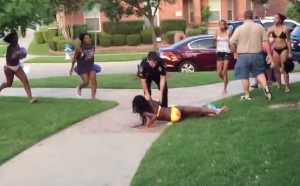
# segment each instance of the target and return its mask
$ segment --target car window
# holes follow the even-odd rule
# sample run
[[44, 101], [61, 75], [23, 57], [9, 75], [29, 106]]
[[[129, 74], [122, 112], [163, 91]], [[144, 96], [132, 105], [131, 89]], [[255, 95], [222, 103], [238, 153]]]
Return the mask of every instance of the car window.
[[272, 26], [275, 24], [272, 22], [267, 22], [263, 24], [263, 25], [265, 29], [266, 30], [267, 30]]
[[291, 34], [291, 35], [298, 36], [299, 38], [300, 34], [300, 26], [299, 26], [295, 28]]
[[284, 25], [287, 26], [289, 30], [293, 30], [297, 25], [291, 22], [284, 22]]
[[191, 45], [189, 45], [191, 49], [210, 49], [215, 48], [213, 44], [213, 40], [211, 39], [203, 39], [195, 41], [191, 43], [189, 44]]

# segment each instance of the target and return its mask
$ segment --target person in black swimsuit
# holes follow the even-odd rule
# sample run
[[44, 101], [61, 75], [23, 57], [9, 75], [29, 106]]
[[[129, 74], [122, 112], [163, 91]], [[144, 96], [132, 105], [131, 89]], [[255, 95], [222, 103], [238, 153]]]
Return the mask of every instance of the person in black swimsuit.
[[95, 48], [91, 43], [91, 35], [88, 33], [84, 33], [80, 35], [81, 46], [80, 44], [80, 46], [76, 48], [71, 67], [70, 71], [70, 75], [72, 75], [74, 68], [75, 63], [77, 62], [77, 65], [78, 73], [81, 77], [83, 82], [77, 87], [77, 95], [81, 97], [81, 92], [82, 88], [87, 87], [91, 81], [92, 86], [92, 99], [95, 99], [96, 97], [97, 82], [96, 79], [96, 72], [94, 68], [94, 58]]
[[154, 81], [158, 87], [159, 91], [160, 89], [159, 101], [162, 107], [168, 107], [168, 89], [166, 79], [167, 68], [165, 63], [163, 59], [161, 59], [155, 51], [151, 51], [150, 53], [149, 51], [147, 58], [143, 59], [141, 63], [138, 66], [138, 70], [137, 74], [140, 78], [145, 97], [148, 101], [152, 101], [151, 94], [151, 85], [152, 81]]
[[287, 59], [292, 57], [290, 41], [290, 35], [289, 31], [287, 27], [283, 25], [283, 23], [286, 18], [284, 15], [278, 13], [274, 15], [274, 26], [270, 27], [268, 30], [268, 36], [274, 38], [273, 60], [274, 65], [277, 84], [278, 90], [282, 87], [281, 78], [280, 68], [281, 66], [284, 75], [285, 85], [285, 92], [290, 92], [289, 83], [289, 75], [287, 71], [285, 70], [284, 65], [287, 60]]

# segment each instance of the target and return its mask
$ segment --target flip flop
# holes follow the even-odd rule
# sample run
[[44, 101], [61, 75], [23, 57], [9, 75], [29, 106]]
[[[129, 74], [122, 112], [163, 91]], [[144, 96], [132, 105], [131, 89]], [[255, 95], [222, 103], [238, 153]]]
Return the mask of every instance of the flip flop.
[[31, 99], [29, 102], [30, 104], [37, 103], [39, 101], [35, 99]]

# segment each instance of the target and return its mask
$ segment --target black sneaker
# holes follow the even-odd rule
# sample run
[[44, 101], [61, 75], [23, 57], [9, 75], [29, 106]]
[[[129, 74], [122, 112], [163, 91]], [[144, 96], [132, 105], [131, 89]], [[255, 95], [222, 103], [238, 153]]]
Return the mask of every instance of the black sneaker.
[[265, 96], [268, 101], [272, 100], [272, 93], [270, 91], [269, 87], [267, 86], [263, 88]]

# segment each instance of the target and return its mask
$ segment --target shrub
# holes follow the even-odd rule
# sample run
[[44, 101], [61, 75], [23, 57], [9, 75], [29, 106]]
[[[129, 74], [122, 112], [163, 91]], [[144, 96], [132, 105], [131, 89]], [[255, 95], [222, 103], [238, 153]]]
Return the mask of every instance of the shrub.
[[77, 39], [73, 40], [71, 46], [72, 44], [72, 48], [74, 51], [75, 48], [80, 46], [81, 44], [81, 42], [79, 38], [75, 38]]
[[206, 34], [207, 32], [207, 27], [201, 26], [202, 27], [197, 27], [199, 28], [189, 30], [186, 35], [188, 36], [186, 37], [201, 35], [202, 34]]
[[54, 37], [58, 35], [58, 30], [56, 29], [52, 29], [54, 30], [48, 30], [42, 31], [43, 37], [45, 41], [46, 42], [47, 42], [51, 41]]
[[126, 40], [126, 44], [130, 46], [136, 46], [141, 44], [141, 38], [139, 34], [129, 34], [131, 35], [127, 35]]
[[73, 25], [73, 37], [75, 38], [79, 38], [79, 36], [82, 32], [83, 33], [87, 32], [88, 27], [87, 24], [79, 24], [77, 25]]
[[140, 20], [136, 21], [117, 21], [119, 22], [112, 21], [108, 21], [103, 23], [103, 28], [105, 33], [114, 34], [122, 34], [126, 35], [131, 34], [136, 34], [143, 30], [144, 22]]
[[[102, 33], [98, 32], [90, 32], [91, 36], [91, 40], [92, 44], [96, 46], [99, 45], [100, 45], [100, 34]], [[96, 35], [97, 39], [95, 41], [95, 37]]]
[[64, 51], [66, 44], [68, 43], [72, 45], [72, 42], [67, 40], [58, 40], [57, 43], [57, 47], [58, 51]]
[[112, 41], [113, 45], [117, 46], [121, 46], [125, 45], [126, 41], [126, 36], [121, 34], [114, 34], [112, 37]]
[[38, 31], [34, 33], [34, 38], [37, 44], [41, 44], [45, 43], [45, 41], [43, 37], [43, 33], [39, 31]]
[[146, 29], [140, 32], [142, 33], [140, 33], [141, 37], [142, 43], [147, 44], [151, 44], [153, 42], [152, 39], [152, 32], [151, 28], [148, 28]]
[[211, 13], [210, 8], [209, 6], [203, 6], [201, 9], [201, 20], [206, 23], [207, 23], [209, 19], [212, 15], [212, 11]]
[[169, 31], [179, 30], [184, 32], [185, 34], [186, 30], [186, 20], [182, 19], [165, 19], [167, 20], [162, 20], [161, 25], [162, 31], [165, 33]]
[[112, 35], [110, 34], [108, 34], [104, 33], [106, 34], [101, 34], [100, 37], [100, 45], [103, 47], [110, 47], [112, 44]]
[[166, 34], [167, 43], [170, 44], [174, 44], [174, 37], [177, 32], [181, 32], [179, 31], [168, 31]]
[[58, 50], [57, 45], [57, 41], [61, 40], [60, 39], [60, 37], [56, 36], [57, 37], [53, 37], [52, 40], [48, 41], [49, 48], [54, 51], [57, 51]]

